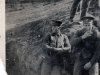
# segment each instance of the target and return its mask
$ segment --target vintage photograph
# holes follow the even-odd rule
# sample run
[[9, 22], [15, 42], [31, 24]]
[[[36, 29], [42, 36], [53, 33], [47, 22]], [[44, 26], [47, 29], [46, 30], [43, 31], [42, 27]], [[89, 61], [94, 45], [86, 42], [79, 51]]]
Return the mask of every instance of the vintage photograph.
[[100, 1], [98, 0], [5, 0], [5, 5], [6, 33], [6, 71], [8, 75], [100, 75], [99, 73], [100, 67], [99, 68], [100, 60], [100, 10]]

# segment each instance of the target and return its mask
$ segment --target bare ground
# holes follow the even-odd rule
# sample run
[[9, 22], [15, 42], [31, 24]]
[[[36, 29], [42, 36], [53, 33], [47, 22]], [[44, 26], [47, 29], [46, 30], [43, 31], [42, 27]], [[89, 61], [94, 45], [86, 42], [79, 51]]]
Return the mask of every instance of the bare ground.
[[[56, 15], [57, 13], [61, 11], [64, 12], [65, 10], [66, 14], [65, 13], [66, 17], [68, 13], [67, 10], [68, 12], [70, 8], [72, 3], [72, 0], [64, 0], [59, 2], [48, 4], [49, 5], [44, 5], [44, 3], [36, 3], [36, 4], [32, 6], [31, 4], [24, 5], [25, 7], [25, 9], [19, 11], [7, 12], [6, 14], [6, 30], [8, 30], [12, 28], [14, 28], [18, 26], [20, 26], [33, 21], [37, 21], [37, 20], [45, 18], [52, 15]], [[54, 16], [57, 17], [59, 16]], [[5, 10], [7, 11], [7, 9]]]

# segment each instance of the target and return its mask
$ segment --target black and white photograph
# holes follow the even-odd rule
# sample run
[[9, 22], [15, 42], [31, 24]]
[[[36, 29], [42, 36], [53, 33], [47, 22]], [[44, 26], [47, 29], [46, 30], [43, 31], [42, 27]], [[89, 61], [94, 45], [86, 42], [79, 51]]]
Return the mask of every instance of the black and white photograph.
[[99, 68], [100, 62], [100, 0], [5, 0], [5, 52], [5, 63], [6, 61], [5, 74], [2, 75], [100, 75], [100, 66]]

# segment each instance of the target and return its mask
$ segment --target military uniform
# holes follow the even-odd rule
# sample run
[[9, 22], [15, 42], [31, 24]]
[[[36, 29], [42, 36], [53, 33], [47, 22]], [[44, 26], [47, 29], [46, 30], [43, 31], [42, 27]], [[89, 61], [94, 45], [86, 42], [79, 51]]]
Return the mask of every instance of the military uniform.
[[[56, 51], [51, 51], [51, 52], [44, 49], [45, 57], [43, 60], [42, 69], [41, 68], [42, 72], [41, 70], [41, 75], [60, 75], [61, 71], [61, 68], [58, 66], [60, 66], [60, 62], [63, 62], [62, 58], [61, 60], [62, 57], [61, 56], [63, 53], [64, 52], [60, 53]], [[69, 41], [66, 35], [64, 35], [60, 33], [58, 34], [51, 34], [47, 35], [45, 39], [44, 40], [44, 44], [46, 44], [52, 47], [58, 48], [62, 48], [68, 46], [70, 46], [69, 42], [68, 44]]]
[[[84, 73], [88, 73], [87, 74], [89, 73], [89, 75], [98, 75], [99, 74], [98, 61], [99, 57], [100, 59], [100, 32], [99, 34], [98, 30], [92, 30], [93, 34], [85, 39], [83, 40], [81, 36], [87, 31], [84, 29], [81, 30], [77, 31], [75, 35], [74, 34], [74, 38], [73, 36], [71, 40], [71, 45], [72, 47], [76, 47], [77, 49], [76, 53], [74, 54], [76, 54], [76, 58], [73, 72], [73, 75], [84, 75]], [[84, 67], [85, 64], [88, 63], [89, 62], [93, 65], [90, 67], [89, 72], [85, 72], [88, 71], [88, 70], [85, 70]]]

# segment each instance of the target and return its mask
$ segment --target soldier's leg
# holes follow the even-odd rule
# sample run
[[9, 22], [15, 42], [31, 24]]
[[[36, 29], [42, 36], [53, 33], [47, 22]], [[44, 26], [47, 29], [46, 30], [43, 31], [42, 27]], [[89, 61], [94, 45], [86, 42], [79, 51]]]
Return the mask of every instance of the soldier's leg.
[[51, 70], [52, 64], [51, 59], [45, 58], [44, 58], [41, 68], [41, 75], [51, 75]]
[[61, 71], [61, 68], [59, 66], [55, 66], [52, 68], [51, 75], [60, 75]]
[[89, 2], [91, 0], [83, 0], [82, 5], [81, 14], [80, 19], [85, 16], [86, 16], [86, 13], [88, 8]]
[[92, 66], [89, 71], [89, 75], [99, 75], [99, 66], [98, 62], [93, 65]]
[[82, 60], [78, 59], [76, 59], [74, 66], [73, 75], [82, 75], [83, 73], [84, 68], [84, 64]]
[[74, 0], [70, 13], [70, 19], [73, 19], [75, 15], [76, 11], [78, 5], [81, 0]]

